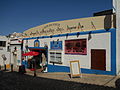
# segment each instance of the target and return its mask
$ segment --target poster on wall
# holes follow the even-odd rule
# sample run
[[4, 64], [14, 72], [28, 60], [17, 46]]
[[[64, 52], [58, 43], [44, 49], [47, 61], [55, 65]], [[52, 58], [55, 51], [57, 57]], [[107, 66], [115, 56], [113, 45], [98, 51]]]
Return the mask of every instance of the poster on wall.
[[70, 69], [71, 77], [80, 76], [82, 77], [82, 75], [80, 71], [80, 65], [79, 60], [73, 60], [75, 61], [70, 61]]
[[34, 47], [39, 47], [40, 45], [40, 41], [38, 39], [34, 41]]
[[50, 44], [51, 50], [62, 50], [62, 41], [51, 41]]
[[65, 54], [76, 54], [87, 55], [87, 47], [86, 43], [87, 45], [87, 40], [85, 39], [76, 39], [72, 40], [65, 40]]

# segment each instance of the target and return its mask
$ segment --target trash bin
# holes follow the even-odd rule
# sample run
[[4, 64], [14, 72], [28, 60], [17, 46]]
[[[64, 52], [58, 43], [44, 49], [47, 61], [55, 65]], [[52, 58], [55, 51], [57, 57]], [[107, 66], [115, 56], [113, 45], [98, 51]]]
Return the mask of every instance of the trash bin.
[[22, 65], [20, 66], [19, 67], [19, 73], [23, 74], [26, 73], [25, 66], [26, 65]]

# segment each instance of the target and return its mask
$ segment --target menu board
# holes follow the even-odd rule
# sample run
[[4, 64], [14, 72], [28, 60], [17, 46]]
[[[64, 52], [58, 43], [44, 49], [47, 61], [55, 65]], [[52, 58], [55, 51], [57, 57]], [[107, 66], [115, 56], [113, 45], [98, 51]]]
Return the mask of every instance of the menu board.
[[81, 76], [80, 65], [79, 60], [73, 60], [75, 61], [70, 61], [70, 67], [71, 77], [80, 76]]

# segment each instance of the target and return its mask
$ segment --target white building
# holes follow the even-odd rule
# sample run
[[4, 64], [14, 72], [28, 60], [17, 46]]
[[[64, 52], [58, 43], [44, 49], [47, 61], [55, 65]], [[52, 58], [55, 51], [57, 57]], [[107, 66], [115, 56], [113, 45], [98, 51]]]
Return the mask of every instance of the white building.
[[[17, 66], [21, 65], [21, 44], [22, 42], [20, 41], [23, 41], [19, 38], [17, 36], [17, 39], [15, 35], [15, 37], [12, 37], [8, 36], [10, 37], [6, 36], [8, 37], [4, 36], [0, 36], [0, 66], [3, 67], [5, 66], [3, 65], [6, 65], [6, 69], [10, 69], [11, 65]], [[15, 50], [16, 47], [16, 52]]]
[[[29, 51], [30, 50], [35, 51], [43, 53], [43, 50], [47, 51], [46, 52], [47, 64], [47, 68], [48, 72], [70, 72], [70, 61], [77, 60], [81, 61], [80, 62], [81, 72], [84, 73], [104, 74], [111, 75], [116, 75], [120, 74], [120, 23], [120, 0], [113, 0], [113, 10], [114, 14], [113, 15], [109, 15], [94, 17], [77, 19], [62, 21], [57, 22], [53, 22], [35, 27], [27, 30], [23, 33], [27, 36], [22, 40], [24, 41], [23, 46], [23, 51], [27, 50], [26, 49], [25, 46], [27, 43]], [[41, 55], [39, 55], [39, 56], [41, 60]], [[36, 44], [37, 41], [37, 46]], [[48, 48], [45, 47], [47, 46]]]
[[11, 63], [10, 60], [10, 54], [9, 50], [10, 48], [9, 39], [5, 36], [0, 36], [0, 65], [3, 66], [6, 64], [7, 66]]
[[46, 64], [47, 62], [47, 71], [50, 72], [70, 72], [70, 61], [77, 60], [79, 60], [82, 74], [83, 73], [106, 74], [109, 75], [119, 75], [120, 73], [120, 22], [120, 0], [113, 0], [113, 10], [114, 14], [113, 15], [109, 15], [93, 17], [77, 19], [54, 22], [53, 22], [35, 27], [27, 30], [24, 33], [23, 45], [23, 49], [24, 53], [27, 50], [36, 51], [40, 53], [37, 57], [38, 61], [40, 61], [39, 64], [42, 63], [41, 57], [44, 52], [47, 59]]
[[[30, 51], [34, 51], [39, 53], [40, 54], [33, 57], [37, 61], [36, 64], [40, 69], [42, 64], [46, 64], [47, 72], [70, 72], [70, 61], [79, 60], [80, 64], [81, 73], [107, 74], [105, 75], [119, 75], [120, 73], [120, 24], [119, 26], [120, 20], [120, 0], [113, 0], [113, 6], [114, 14], [110, 15], [92, 17], [69, 20], [54, 22], [49, 23], [32, 28], [29, 29], [23, 32], [24, 33], [23, 42], [23, 47], [21, 47], [22, 43], [17, 41], [19, 41], [18, 37], [17, 39], [11, 39], [10, 46], [10, 54], [4, 55], [8, 57], [10, 56], [10, 58], [9, 62], [5, 60], [5, 63], [11, 63], [15, 64], [14, 59], [18, 60], [17, 65], [20, 65], [21, 55]], [[26, 56], [25, 58], [28, 62], [28, 67], [31, 68], [31, 64], [30, 66], [31, 61], [29, 61], [30, 56]], [[17, 58], [15, 54], [15, 58], [14, 55], [16, 52], [14, 54], [14, 50], [17, 51]], [[3, 50], [7, 51], [6, 47], [2, 46]], [[21, 48], [22, 50], [23, 53], [21, 53]], [[14, 49], [17, 48], [16, 50]], [[3, 62], [2, 65], [4, 64]]]
[[14, 66], [20, 66], [21, 64], [21, 50], [22, 40], [18, 38], [11, 38], [10, 41], [10, 46], [11, 52], [10, 50], [11, 58], [10, 56], [11, 62]]

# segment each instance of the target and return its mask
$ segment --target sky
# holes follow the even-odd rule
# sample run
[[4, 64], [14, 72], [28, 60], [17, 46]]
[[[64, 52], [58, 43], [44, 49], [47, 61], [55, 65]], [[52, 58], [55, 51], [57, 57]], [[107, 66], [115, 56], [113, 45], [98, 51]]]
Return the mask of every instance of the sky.
[[93, 13], [109, 9], [112, 9], [112, 0], [0, 0], [0, 35], [7, 35], [12, 33], [15, 32], [21, 33], [26, 30], [33, 27], [44, 24], [51, 22], [58, 21], [74, 19], [80, 18], [91, 17], [93, 16]]

